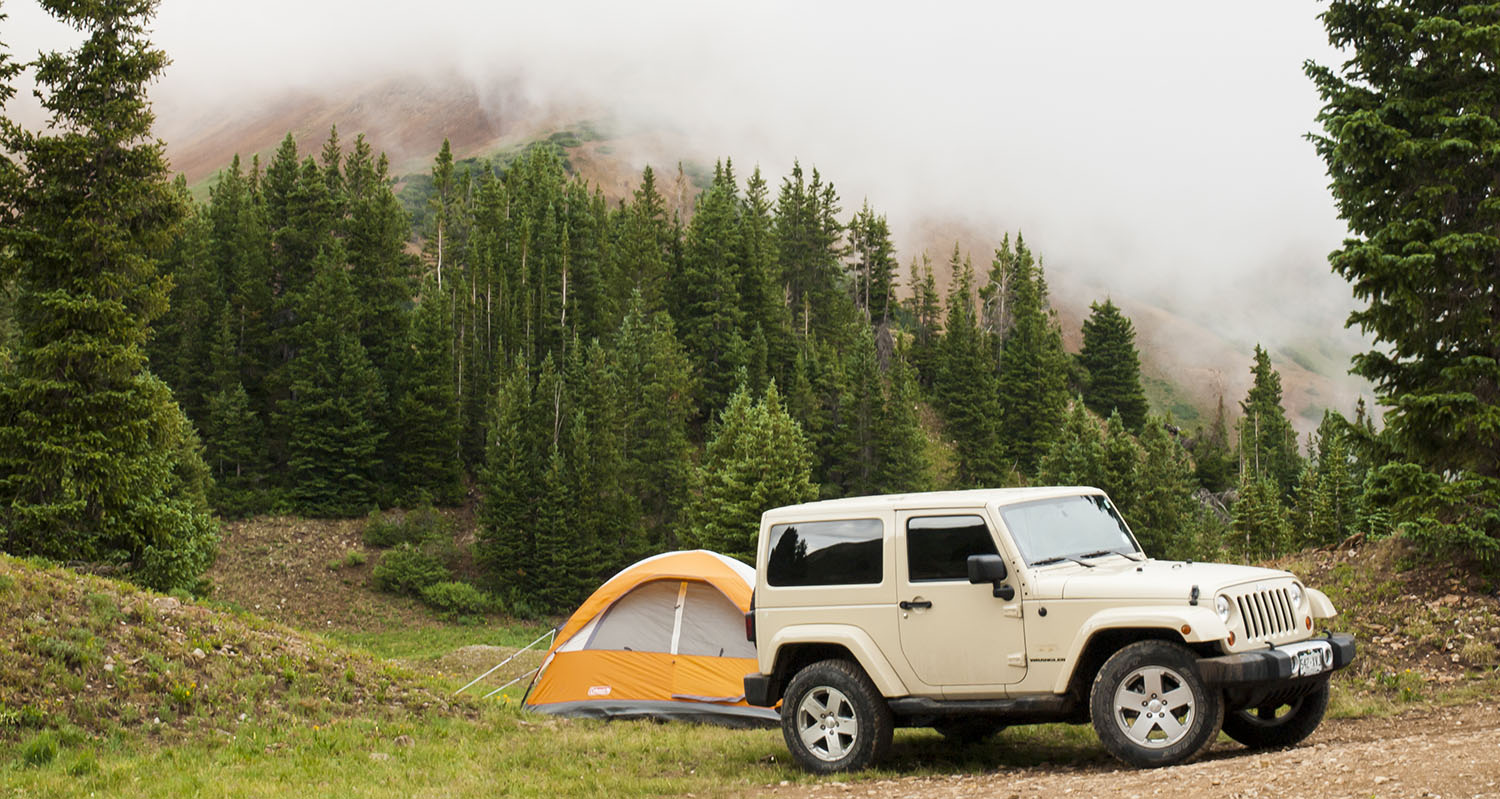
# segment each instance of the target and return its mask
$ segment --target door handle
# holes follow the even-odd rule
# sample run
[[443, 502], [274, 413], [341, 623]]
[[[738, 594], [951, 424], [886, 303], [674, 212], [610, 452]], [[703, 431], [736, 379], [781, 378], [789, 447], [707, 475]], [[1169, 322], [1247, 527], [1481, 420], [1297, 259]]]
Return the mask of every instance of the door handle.
[[926, 600], [914, 600], [910, 601], [900, 601], [899, 608], [903, 610], [909, 610], [917, 608], [924, 609], [932, 608], [933, 602]]

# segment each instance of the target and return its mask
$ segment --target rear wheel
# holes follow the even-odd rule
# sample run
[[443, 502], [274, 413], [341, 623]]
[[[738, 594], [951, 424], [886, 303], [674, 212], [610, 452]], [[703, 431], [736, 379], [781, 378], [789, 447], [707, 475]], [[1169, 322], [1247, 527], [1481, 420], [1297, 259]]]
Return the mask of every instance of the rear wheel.
[[1264, 748], [1293, 746], [1308, 737], [1322, 722], [1329, 700], [1329, 687], [1326, 680], [1313, 692], [1287, 703], [1272, 704], [1229, 712], [1224, 719], [1223, 730], [1229, 737], [1251, 748]]
[[1221, 693], [1207, 687], [1199, 677], [1194, 654], [1183, 646], [1166, 641], [1152, 640], [1135, 642], [1119, 650], [1105, 662], [1094, 681], [1090, 702], [1092, 722], [1103, 745], [1116, 757], [1140, 768], [1172, 765], [1188, 761], [1204, 751], [1220, 730], [1224, 717]]
[[884, 755], [891, 743], [894, 725], [889, 706], [859, 666], [849, 661], [836, 659], [816, 662], [800, 670], [792, 679], [784, 695], [781, 710], [783, 735], [794, 760], [807, 771], [820, 774], [863, 770]]

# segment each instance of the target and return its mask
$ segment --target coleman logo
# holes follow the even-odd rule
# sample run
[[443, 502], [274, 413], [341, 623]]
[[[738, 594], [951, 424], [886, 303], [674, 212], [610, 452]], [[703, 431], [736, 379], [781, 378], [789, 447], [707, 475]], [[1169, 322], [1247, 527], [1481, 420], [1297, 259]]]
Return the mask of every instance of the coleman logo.
[[588, 696], [593, 697], [598, 697], [609, 696], [612, 690], [611, 686], [591, 686], [588, 690]]

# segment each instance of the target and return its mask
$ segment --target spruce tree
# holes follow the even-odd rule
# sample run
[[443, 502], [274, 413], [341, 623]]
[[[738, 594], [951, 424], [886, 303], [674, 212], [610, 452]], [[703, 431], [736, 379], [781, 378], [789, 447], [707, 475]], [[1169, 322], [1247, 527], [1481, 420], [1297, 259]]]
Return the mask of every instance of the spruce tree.
[[697, 415], [690, 361], [675, 335], [671, 317], [663, 311], [648, 315], [646, 299], [637, 293], [614, 341], [614, 367], [618, 390], [621, 439], [624, 460], [623, 479], [625, 491], [640, 506], [649, 547], [671, 547], [684, 505], [692, 467], [688, 422]]
[[714, 183], [698, 197], [696, 212], [686, 234], [681, 268], [671, 279], [671, 312], [681, 334], [681, 338], [701, 376], [700, 411], [710, 415], [722, 406], [737, 385], [737, 375], [744, 365], [745, 343], [741, 334], [743, 313], [739, 291], [741, 266], [738, 262], [737, 223], [738, 201], [732, 176], [721, 165], [716, 168]]
[[296, 355], [287, 368], [289, 396], [279, 409], [283, 429], [288, 430], [286, 486], [289, 503], [303, 514], [322, 517], [360, 516], [379, 504], [378, 465], [375, 457], [387, 432], [376, 425], [377, 411], [386, 402], [381, 382], [351, 323], [355, 315], [354, 298], [348, 275], [337, 257], [321, 256], [314, 265], [316, 276], [300, 310], [304, 320], [298, 329]]
[[[206, 473], [192, 428], [166, 385], [147, 371], [145, 347], [153, 322], [167, 309], [169, 282], [159, 271], [158, 259], [166, 252], [185, 210], [170, 184], [160, 142], [153, 139], [146, 86], [160, 74], [168, 60], [148, 42], [145, 30], [155, 4], [146, 0], [108, 4], [85, 4], [48, 0], [42, 6], [85, 37], [76, 50], [41, 54], [36, 64], [37, 93], [51, 121], [45, 132], [28, 132], [7, 119], [0, 121], [0, 148], [13, 158], [0, 172], [1, 253], [17, 289], [15, 312], [18, 331], [13, 364], [0, 381], [0, 548], [15, 554], [115, 563], [141, 583], [160, 589], [191, 586], [211, 560], [216, 530], [205, 505]], [[14, 66], [0, 61], [0, 74]]]
[[1494, 54], [1500, 43], [1500, 8], [1493, 4], [1407, 3], [1337, 0], [1321, 15], [1331, 42], [1346, 60], [1337, 68], [1305, 65], [1325, 104], [1318, 118], [1325, 135], [1311, 137], [1328, 166], [1333, 196], [1351, 234], [1329, 258], [1335, 272], [1351, 283], [1355, 297], [1366, 305], [1348, 318], [1374, 341], [1371, 349], [1355, 358], [1353, 371], [1374, 382], [1396, 456], [1416, 469], [1393, 463], [1389, 477], [1403, 485], [1395, 517], [1422, 541], [1491, 560], [1500, 556], [1500, 371], [1499, 239], [1495, 234], [1500, 145], [1500, 85], [1495, 76]]
[[944, 431], [956, 444], [956, 460], [953, 484], [959, 488], [995, 487], [1005, 483], [1007, 450], [998, 436], [1004, 413], [998, 402], [999, 388], [992, 352], [977, 323], [971, 263], [961, 257], [956, 243], [951, 262], [956, 277], [948, 297], [946, 329], [937, 347], [933, 393], [944, 420]]
[[1143, 549], [1151, 556], [1172, 559], [1185, 559], [1201, 557], [1202, 542], [1196, 541], [1198, 507], [1194, 497], [1197, 487], [1191, 460], [1185, 448], [1169, 431], [1169, 421], [1149, 415], [1139, 438], [1144, 455], [1137, 482], [1137, 500], [1127, 519]]
[[1238, 550], [1241, 558], [1258, 559], [1272, 557], [1285, 551], [1293, 539], [1287, 511], [1276, 483], [1267, 477], [1258, 477], [1248, 470], [1241, 473], [1238, 496], [1232, 508], [1233, 518], [1229, 544]]
[[452, 379], [455, 367], [452, 345], [452, 317], [447, 296], [437, 288], [435, 279], [428, 279], [404, 340], [410, 342], [400, 358], [397, 394], [391, 417], [398, 422], [386, 429], [393, 444], [389, 449], [397, 496], [409, 506], [427, 503], [454, 505], [463, 501], [462, 464], [459, 454], [459, 408]]
[[1106, 423], [1103, 457], [1103, 484], [1099, 486], [1105, 490], [1128, 520], [1138, 508], [1141, 488], [1140, 479], [1145, 453], [1141, 446], [1126, 427], [1119, 413], [1115, 411], [1111, 413]]
[[852, 258], [847, 268], [852, 279], [854, 300], [868, 324], [879, 325], [890, 321], [892, 303], [895, 298], [894, 283], [897, 263], [888, 223], [884, 215], [877, 216], [866, 201], [849, 226], [849, 252]]
[[707, 446], [702, 466], [696, 472], [697, 495], [689, 509], [689, 545], [706, 548], [747, 561], [753, 560], [760, 516], [771, 508], [816, 499], [817, 490], [811, 479], [811, 455], [799, 425], [786, 411], [773, 382], [760, 402], [753, 403], [747, 391], [737, 391], [725, 408]]
[[538, 510], [543, 498], [541, 494], [543, 467], [538, 456], [540, 443], [533, 417], [531, 379], [522, 366], [503, 376], [498, 387], [485, 441], [486, 462], [479, 479], [481, 498], [475, 548], [476, 562], [497, 591], [514, 605], [516, 600], [530, 596], [536, 586]]
[[1242, 413], [1239, 428], [1241, 470], [1249, 472], [1256, 477], [1270, 480], [1278, 489], [1283, 500], [1289, 498], [1302, 466], [1295, 433], [1281, 405], [1282, 395], [1279, 373], [1272, 366], [1267, 352], [1257, 344], [1251, 369], [1254, 378], [1252, 386], [1241, 406]]
[[1207, 430], [1199, 428], [1190, 447], [1194, 462], [1194, 473], [1199, 485], [1210, 492], [1217, 493], [1226, 491], [1233, 485], [1235, 462], [1228, 443], [1228, 428], [1222, 394], [1219, 394], [1215, 419]]
[[933, 466], [927, 451], [927, 436], [922, 426], [919, 407], [921, 401], [916, 372], [899, 349], [893, 358], [887, 375], [886, 392], [882, 415], [875, 427], [876, 445], [879, 456], [873, 478], [874, 493], [892, 493], [926, 491], [934, 488]]
[[1148, 408], [1140, 378], [1139, 356], [1134, 344], [1135, 332], [1132, 324], [1109, 299], [1102, 304], [1092, 303], [1091, 314], [1082, 325], [1082, 346], [1078, 360], [1088, 375], [1082, 399], [1090, 409], [1104, 417], [1118, 410], [1127, 429], [1134, 433], [1141, 433]]
[[1103, 487], [1108, 481], [1105, 465], [1105, 439], [1103, 422], [1079, 399], [1072, 402], [1062, 428], [1049, 445], [1049, 450], [1039, 463], [1037, 479], [1040, 484], [1053, 485]]
[[1042, 269], [1018, 240], [1018, 257], [1011, 303], [1014, 323], [1001, 348], [999, 391], [1000, 441], [1021, 472], [1028, 475], [1034, 474], [1064, 416], [1067, 399], [1067, 357], [1062, 347], [1061, 333], [1050, 312]]

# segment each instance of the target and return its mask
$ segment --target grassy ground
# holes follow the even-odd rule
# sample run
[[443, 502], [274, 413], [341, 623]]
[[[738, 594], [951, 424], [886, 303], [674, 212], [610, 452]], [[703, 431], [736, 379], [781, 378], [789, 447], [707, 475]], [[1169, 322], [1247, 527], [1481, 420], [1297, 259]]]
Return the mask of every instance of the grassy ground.
[[[289, 553], [357, 546], [350, 530], [318, 547], [282, 546], [251, 536], [252, 545], [285, 565], [258, 603], [274, 618], [281, 612], [291, 627], [231, 608], [252, 604], [253, 558], [242, 576], [219, 568], [215, 580], [240, 599], [216, 608], [167, 599], [115, 583], [0, 558], [0, 694], [0, 797], [157, 796], [455, 796], [742, 795], [780, 784], [816, 781], [789, 766], [779, 730], [738, 731], [692, 725], [561, 720], [522, 712], [510, 701], [448, 698], [454, 689], [547, 630], [548, 622], [445, 623], [421, 609], [371, 592], [345, 568], [328, 569], [326, 551], [309, 552], [299, 566]], [[1493, 647], [1500, 638], [1500, 599], [1491, 587], [1446, 564], [1424, 563], [1399, 544], [1383, 543], [1344, 551], [1305, 553], [1282, 563], [1329, 593], [1343, 613], [1338, 624], [1361, 637], [1361, 660], [1335, 680], [1333, 717], [1383, 716], [1405, 710], [1474, 701], [1500, 692]], [[890, 758], [878, 771], [820, 781], [861, 782], [899, 775], [978, 773], [1004, 766], [1111, 767], [1091, 728], [1053, 725], [1010, 729], [988, 744], [955, 749], [929, 730], [900, 730]], [[298, 593], [339, 591], [360, 611], [348, 613], [320, 598], [315, 612], [291, 607]], [[523, 657], [486, 684], [495, 685], [536, 665]], [[273, 537], [317, 535], [289, 522]]]

